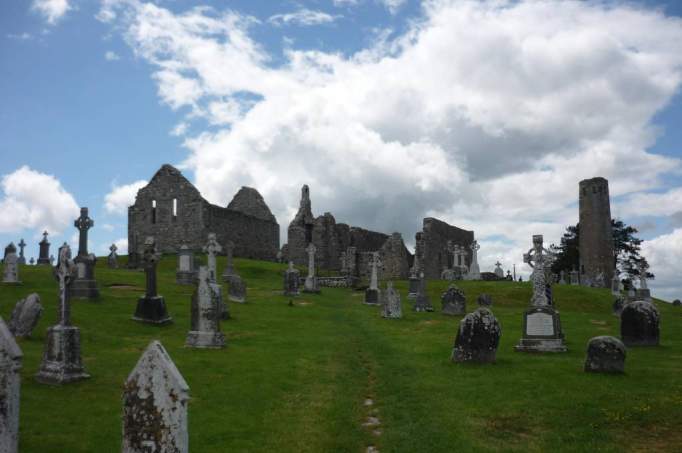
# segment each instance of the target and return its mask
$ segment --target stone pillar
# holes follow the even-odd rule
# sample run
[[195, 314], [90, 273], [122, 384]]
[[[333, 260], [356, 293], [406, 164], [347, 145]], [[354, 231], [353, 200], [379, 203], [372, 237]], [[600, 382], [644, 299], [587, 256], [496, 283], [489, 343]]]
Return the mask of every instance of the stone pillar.
[[319, 293], [320, 291], [317, 279], [315, 275], [315, 255], [317, 249], [315, 245], [311, 242], [306, 249], [308, 256], [308, 274], [305, 280], [304, 285], [304, 293]]
[[480, 246], [477, 241], [474, 240], [470, 246], [472, 253], [472, 259], [471, 264], [467, 278], [469, 280], [481, 280], [480, 269], [477, 259], [477, 254], [480, 249]]
[[48, 231], [44, 231], [43, 238], [39, 244], [39, 257], [37, 261], [37, 265], [50, 265], [50, 259], [49, 261], [50, 252], [49, 254], [50, 244], [47, 239], [48, 235]]
[[295, 296], [299, 295], [300, 275], [299, 271], [296, 268], [295, 270], [293, 261], [289, 261], [289, 265], [288, 269], [284, 272], [284, 296]]
[[225, 246], [226, 254], [226, 266], [222, 275], [223, 281], [228, 282], [233, 275], [237, 275], [234, 268], [233, 259], [233, 255], [235, 244], [231, 241], [227, 241]]
[[123, 428], [122, 453], [172, 452], [185, 453], [189, 451], [187, 420], [187, 406], [189, 398], [189, 387], [164, 348], [159, 341], [152, 341], [147, 348], [126, 380], [123, 395]]
[[370, 282], [369, 288], [365, 292], [365, 304], [376, 305], [380, 303], [380, 291], [378, 285], [378, 267], [382, 264], [379, 256], [379, 252], [373, 252], [372, 255], [371, 269]]
[[18, 449], [20, 397], [20, 373], [23, 354], [1, 317], [0, 320], [0, 406], [1, 410], [0, 415], [0, 452], [17, 453]]
[[11, 243], [6, 249], [7, 254], [4, 259], [3, 278], [2, 282], [5, 284], [15, 285], [17, 284], [21, 284], [19, 277], [19, 272], [18, 259], [16, 253], [16, 248], [13, 243]]
[[[615, 264], [614, 255], [610, 207], [610, 201], [608, 181], [601, 177], [579, 181], [579, 240], [580, 274], [584, 284], [593, 284], [600, 283], [605, 288], [613, 277]], [[598, 282], [597, 277], [600, 272], [604, 274], [602, 281]]]

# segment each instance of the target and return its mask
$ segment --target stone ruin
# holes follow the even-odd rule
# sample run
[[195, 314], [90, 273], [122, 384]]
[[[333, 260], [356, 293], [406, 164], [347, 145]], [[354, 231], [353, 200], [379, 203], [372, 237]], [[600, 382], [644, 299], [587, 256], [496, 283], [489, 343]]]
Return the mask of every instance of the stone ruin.
[[165, 349], [159, 341], [152, 341], [142, 355], [124, 384], [122, 427], [123, 435], [121, 452], [126, 453], [170, 452], [185, 453], [189, 452], [188, 419], [187, 409], [189, 398], [189, 387]]
[[23, 354], [1, 317], [0, 319], [0, 452], [7, 453], [18, 453], [20, 395], [20, 371], [22, 367]]
[[134, 204], [128, 208], [129, 267], [139, 266], [143, 247], [141, 238], [152, 236], [158, 239], [157, 249], [163, 253], [177, 253], [183, 243], [196, 252], [201, 250], [209, 232], [214, 232], [219, 243], [223, 244], [230, 240], [235, 244], [234, 254], [241, 257], [268, 260], [274, 260], [279, 249], [279, 225], [260, 194], [254, 188], [242, 187], [226, 207], [216, 206], [205, 200], [194, 186], [175, 168], [170, 165], [163, 165], [152, 178], [148, 185], [139, 190]]
[[[415, 259], [419, 265], [417, 276], [422, 271], [427, 279], [440, 279], [444, 270], [458, 267], [469, 269], [472, 263], [472, 245], [474, 241], [474, 232], [455, 227], [435, 218], [424, 218], [422, 231], [415, 234]], [[458, 262], [454, 262], [453, 250], [456, 246], [458, 251]]]
[[191, 301], [191, 328], [187, 336], [185, 346], [195, 348], [221, 348], [225, 346], [225, 337], [220, 328], [221, 311], [222, 300], [220, 294], [216, 289], [217, 284], [210, 282], [207, 266], [200, 266], [198, 274], [198, 284]]
[[611, 284], [614, 275], [613, 248], [613, 238], [611, 220], [609, 188], [607, 179], [600, 177], [579, 181], [579, 231], [580, 283], [587, 286], [593, 286], [606, 287]]
[[600, 336], [590, 339], [588, 344], [586, 360], [584, 366], [584, 372], [605, 373], [624, 373], [624, 367], [626, 355], [626, 346], [618, 339], [611, 336]]
[[32, 293], [24, 299], [20, 300], [14, 307], [8, 326], [11, 333], [17, 338], [26, 338], [30, 337], [42, 314], [43, 308], [40, 303], [40, 299], [38, 293]]

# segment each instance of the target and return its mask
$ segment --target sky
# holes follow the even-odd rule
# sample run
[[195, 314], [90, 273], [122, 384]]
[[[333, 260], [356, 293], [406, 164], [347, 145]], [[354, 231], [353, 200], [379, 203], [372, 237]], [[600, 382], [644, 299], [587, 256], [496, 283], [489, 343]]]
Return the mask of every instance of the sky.
[[655, 279], [649, 283], [655, 296], [670, 300], [682, 297], [682, 94], [682, 1], [446, 0], [334, 0], [286, 1], [264, 0], [6, 0], [0, 3], [0, 218], [0, 244], [26, 239], [26, 257], [37, 257], [42, 230], [48, 229], [53, 249], [66, 240], [76, 247], [78, 234], [73, 225], [80, 206], [87, 206], [96, 225], [90, 232], [90, 251], [104, 257], [113, 242], [126, 254], [127, 210], [137, 192], [164, 162], [180, 168], [210, 202], [226, 206], [242, 185], [258, 188], [282, 227], [281, 242], [286, 243], [286, 228], [298, 208], [301, 185], [309, 184], [314, 214], [332, 212], [337, 221], [385, 232], [399, 231], [410, 246], [425, 216], [433, 216], [476, 233], [482, 271], [492, 271], [496, 261], [526, 277], [530, 270], [521, 257], [532, 246], [532, 234], [544, 234], [546, 244], [557, 243], [566, 227], [578, 223], [578, 182], [598, 175], [609, 179], [612, 216], [638, 228]]

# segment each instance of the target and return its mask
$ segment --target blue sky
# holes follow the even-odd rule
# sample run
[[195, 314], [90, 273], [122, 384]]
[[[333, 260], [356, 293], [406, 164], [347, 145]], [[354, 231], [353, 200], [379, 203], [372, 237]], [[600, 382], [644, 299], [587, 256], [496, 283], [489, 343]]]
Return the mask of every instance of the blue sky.
[[284, 228], [297, 207], [300, 185], [310, 184], [314, 213], [333, 212], [338, 220], [387, 232], [399, 230], [410, 244], [423, 216], [433, 215], [475, 231], [482, 244], [481, 267], [491, 269], [499, 258], [507, 269], [519, 263], [533, 233], [544, 233], [548, 242], [556, 241], [566, 225], [577, 222], [577, 184], [581, 178], [603, 175], [611, 181], [613, 213], [641, 229], [657, 280], [652, 286], [664, 297], [682, 296], [676, 280], [682, 243], [681, 145], [682, 3], [676, 1], [604, 2], [531, 2], [354, 0], [292, 1], [8, 0], [0, 4], [0, 176], [4, 178], [0, 199], [6, 218], [0, 222], [0, 243], [27, 239], [27, 257], [35, 256], [42, 228], [58, 231], [51, 242], [73, 241], [73, 206], [88, 206], [95, 221], [90, 248], [101, 256], [112, 242], [126, 239], [125, 207], [134, 191], [130, 184], [149, 179], [162, 163], [177, 164], [211, 202], [226, 205], [242, 184], [258, 188]]

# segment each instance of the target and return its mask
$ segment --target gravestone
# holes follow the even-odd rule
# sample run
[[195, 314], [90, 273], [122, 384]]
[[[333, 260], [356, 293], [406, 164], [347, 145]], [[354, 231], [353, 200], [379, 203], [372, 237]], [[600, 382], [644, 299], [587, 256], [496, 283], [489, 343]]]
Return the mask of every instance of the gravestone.
[[49, 260], [50, 267], [51, 266], [55, 265], [54, 264], [55, 259], [53, 255], [50, 255]]
[[46, 384], [58, 385], [86, 379], [90, 377], [86, 372], [81, 360], [80, 329], [70, 324], [70, 306], [71, 286], [75, 278], [76, 266], [71, 257], [71, 251], [68, 243], [59, 248], [59, 258], [54, 272], [59, 285], [58, 324], [48, 328], [42, 360], [39, 370], [35, 377], [38, 382]]
[[234, 268], [233, 259], [233, 254], [235, 246], [233, 242], [228, 240], [226, 243], [226, 266], [222, 275], [223, 281], [228, 282], [232, 276], [237, 275]]
[[136, 269], [140, 267], [140, 259], [141, 257], [139, 252], [138, 235], [137, 231], [132, 233], [133, 234], [129, 234], [128, 257], [127, 268], [132, 269]]
[[245, 303], [246, 301], [247, 288], [245, 282], [239, 275], [235, 274], [230, 277], [228, 284], [228, 300], [239, 303]]
[[284, 296], [299, 296], [300, 272], [294, 266], [293, 261], [289, 261], [289, 265], [287, 269], [284, 274]]
[[144, 245], [143, 261], [145, 274], [145, 295], [138, 299], [136, 310], [132, 318], [134, 320], [140, 322], [157, 325], [166, 324], [172, 322], [172, 318], [168, 314], [164, 298], [157, 293], [157, 275], [156, 268], [161, 255], [157, 252], [155, 239], [151, 236], [146, 238]]
[[36, 326], [43, 312], [43, 308], [40, 303], [40, 299], [37, 293], [33, 293], [21, 300], [15, 305], [8, 326], [11, 333], [17, 338], [27, 338], [31, 336], [33, 330]]
[[478, 306], [490, 308], [493, 304], [493, 301], [490, 295], [483, 293], [478, 296], [477, 301]]
[[3, 274], [3, 278], [2, 282], [5, 284], [15, 285], [16, 284], [21, 284], [21, 281], [19, 279], [19, 273], [18, 258], [16, 254], [16, 248], [12, 242], [8, 247], [9, 250], [4, 260]]
[[1, 317], [0, 320], [0, 452], [7, 453], [16, 453], [18, 449], [19, 425], [20, 393], [20, 371], [22, 367], [23, 354]]
[[498, 279], [504, 279], [504, 272], [501, 266], [501, 264], [499, 261], [495, 263], [495, 266], [494, 273]]
[[499, 345], [501, 334], [501, 328], [499, 323], [495, 317], [489, 309], [484, 307], [480, 307], [475, 311], [465, 316], [460, 322], [451, 359], [455, 362], [494, 363], [496, 359], [496, 351]]
[[640, 263], [638, 268], [639, 272], [640, 286], [636, 291], [635, 296], [638, 300], [644, 300], [648, 302], [652, 302], [650, 291], [647, 284], [646, 269], [643, 265], [643, 263]]
[[625, 298], [624, 298], [620, 296], [614, 298], [614, 301], [612, 306], [613, 314], [616, 316], [620, 316], [624, 307], [626, 303], [626, 302]]
[[565, 284], [567, 283], [565, 277], [566, 275], [565, 270], [561, 270], [560, 273], [559, 285], [560, 284]]
[[378, 252], [373, 252], [372, 255], [371, 270], [370, 283], [369, 288], [366, 289], [365, 294], [365, 298], [364, 303], [370, 305], [378, 305], [380, 300], [380, 290], [378, 286], [378, 266], [381, 265], [379, 254]]
[[524, 352], [563, 352], [567, 351], [561, 326], [559, 313], [550, 304], [551, 300], [548, 296], [548, 288], [552, 288], [547, 281], [547, 274], [555, 258], [553, 254], [543, 247], [543, 235], [533, 235], [533, 247], [524, 256], [524, 262], [533, 268], [531, 279], [533, 287], [533, 293], [530, 303], [531, 307], [524, 313], [522, 338], [514, 350]]
[[611, 336], [600, 336], [590, 339], [588, 344], [586, 360], [584, 366], [584, 372], [607, 373], [624, 373], [624, 367], [626, 355], [626, 346], [618, 339]]
[[402, 317], [402, 312], [400, 296], [398, 292], [394, 289], [392, 281], [388, 281], [386, 290], [383, 292], [382, 317], [384, 318], [397, 319]]
[[88, 253], [88, 230], [94, 226], [94, 221], [88, 215], [88, 208], [83, 207], [79, 218], [74, 221], [74, 225], [79, 231], [79, 247], [78, 254], [74, 260], [77, 270], [77, 275], [71, 286], [72, 298], [80, 298], [95, 299], [99, 297], [99, 292], [94, 274], [95, 270], [96, 258], [94, 254]]
[[472, 259], [471, 264], [469, 268], [469, 272], [467, 274], [467, 280], [480, 280], [481, 278], [480, 271], [480, 267], [477, 260], [477, 256], [479, 249], [480, 251], [480, 246], [475, 239], [470, 246], [472, 253]]
[[116, 245], [112, 244], [109, 249], [110, 253], [107, 258], [107, 264], [109, 268], [114, 269], [118, 268], [118, 257], [117, 253], [116, 253], [118, 249]]
[[207, 254], [207, 265], [209, 274], [209, 278], [212, 283], [216, 283], [217, 277], [216, 255], [222, 251], [222, 247], [220, 245], [217, 241], [215, 233], [208, 233], [208, 243], [203, 247], [203, 251]]
[[659, 343], [660, 329], [660, 314], [656, 306], [652, 303], [640, 300], [627, 303], [623, 309], [621, 315], [621, 339], [626, 346], [657, 346]]
[[418, 312], [430, 312], [434, 311], [433, 307], [429, 298], [426, 285], [426, 279], [423, 272], [420, 275], [420, 284], [413, 308], [413, 311]]
[[214, 289], [217, 284], [209, 282], [207, 266], [200, 266], [198, 274], [198, 285], [192, 297], [191, 308], [191, 329], [188, 333], [185, 346], [195, 348], [223, 348], [225, 345], [225, 338], [220, 329], [221, 307], [222, 301], [219, 292]]
[[466, 299], [463, 291], [453, 284], [451, 284], [447, 290], [441, 295], [442, 309], [442, 313], [448, 315], [464, 315], [466, 312]]
[[195, 260], [193, 251], [189, 249], [188, 245], [183, 244], [178, 251], [178, 259], [176, 271], [176, 283], [182, 285], [192, 285], [196, 282], [197, 276], [195, 265]]
[[409, 278], [408, 283], [408, 299], [416, 299], [417, 295], [419, 291], [420, 280], [419, 276], [420, 274], [420, 270], [418, 254], [415, 252], [414, 258], [413, 265], [411, 269]]
[[126, 453], [171, 453], [188, 453], [187, 405], [189, 398], [189, 387], [161, 343], [155, 340], [149, 344], [124, 384], [122, 426], [123, 435], [121, 452]]
[[20, 265], [24, 265], [26, 264], [26, 260], [24, 252], [24, 250], [27, 244], [25, 242], [23, 238], [22, 238], [18, 244], [20, 251], [17, 262]]
[[616, 273], [613, 278], [611, 282], [611, 289], [612, 295], [616, 296], [620, 296], [621, 292], [621, 283], [618, 274]]
[[39, 257], [37, 261], [37, 265], [50, 265], [50, 255], [49, 251], [50, 247], [50, 244], [47, 238], [48, 236], [48, 232], [44, 230], [43, 238], [39, 244]]
[[317, 278], [315, 274], [315, 257], [316, 249], [315, 245], [311, 242], [305, 250], [308, 255], [308, 274], [305, 280], [303, 292], [306, 293], [320, 293], [320, 291]]

